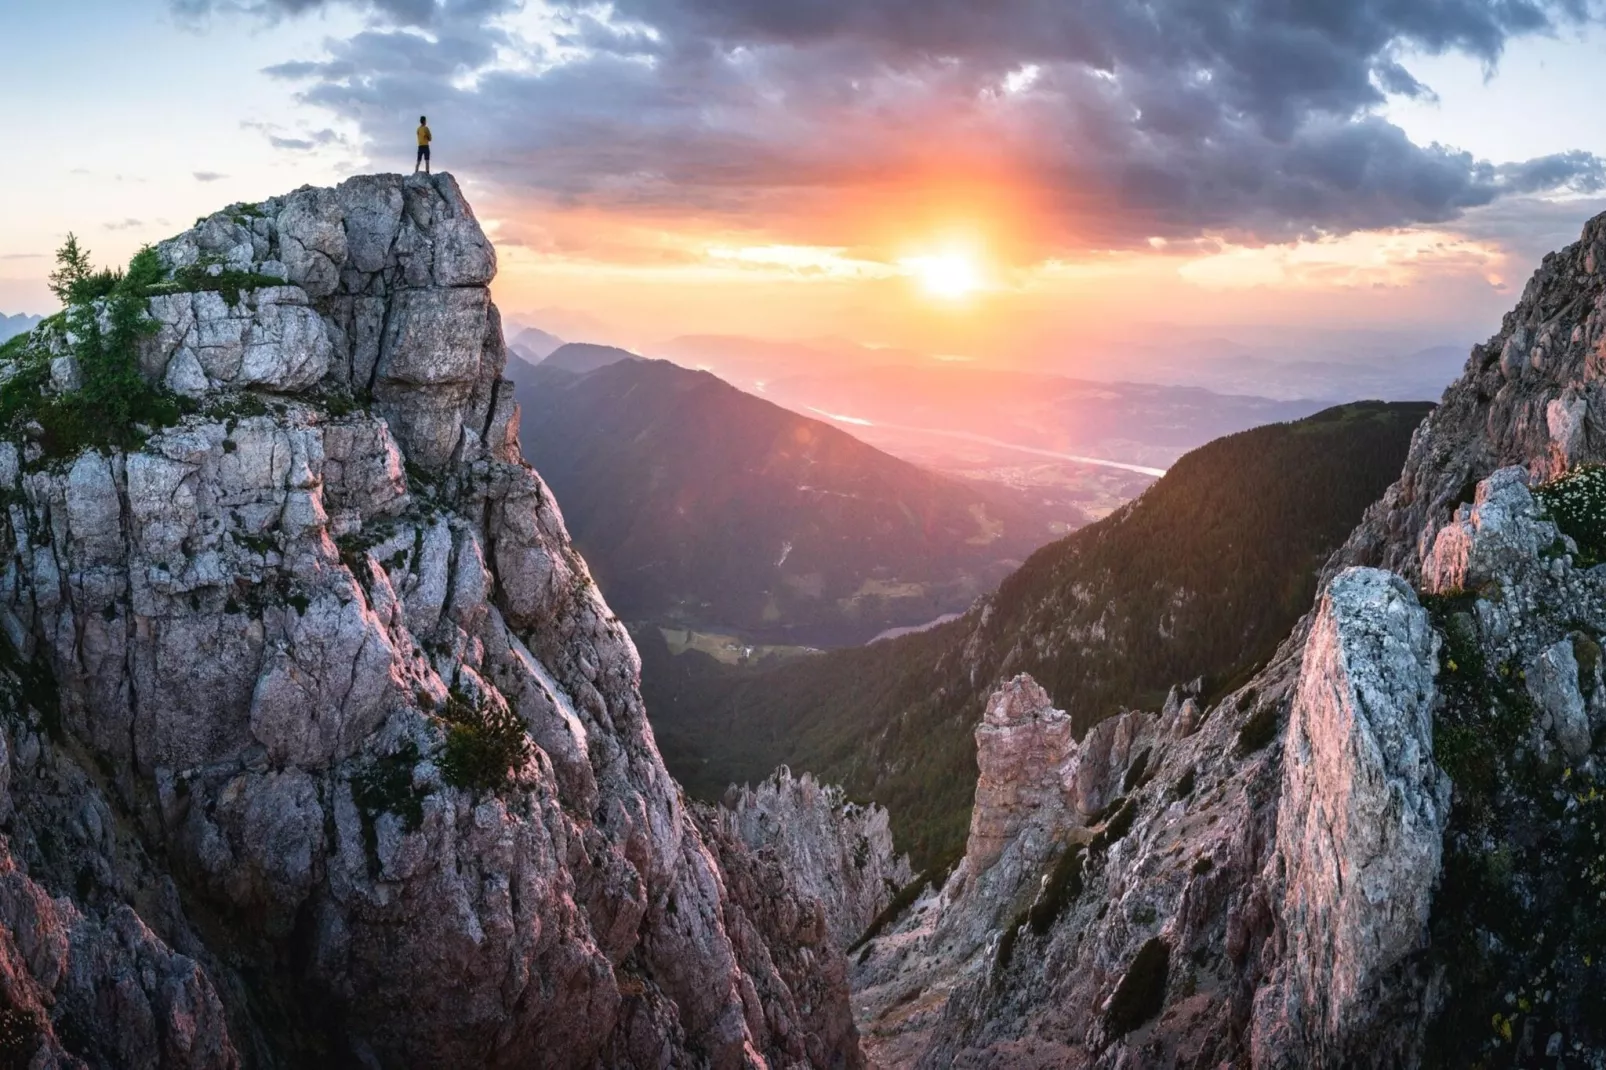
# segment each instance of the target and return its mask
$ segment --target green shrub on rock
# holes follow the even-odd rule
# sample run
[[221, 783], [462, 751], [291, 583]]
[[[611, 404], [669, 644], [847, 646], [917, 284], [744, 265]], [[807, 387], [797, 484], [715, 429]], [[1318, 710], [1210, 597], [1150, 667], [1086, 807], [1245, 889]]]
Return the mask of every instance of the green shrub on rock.
[[447, 740], [441, 768], [446, 781], [454, 786], [472, 790], [499, 790], [509, 785], [514, 771], [522, 767], [531, 757], [532, 747], [525, 726], [516, 713], [499, 703], [472, 700], [454, 687], [440, 716], [447, 722]]
[[[148, 315], [148, 297], [165, 279], [157, 253], [148, 246], [136, 253], [126, 271], [91, 270], [86, 253], [71, 235], [57, 255], [58, 269], [51, 276], [51, 286], [64, 303], [64, 312], [7, 346], [3, 354], [7, 362], [0, 388], [0, 434], [35, 438], [47, 457], [68, 457], [90, 448], [138, 448], [146, 429], [171, 425], [184, 413], [181, 399], [146, 380], [139, 371], [138, 351], [141, 340], [157, 332], [158, 324]], [[72, 357], [78, 383], [58, 390], [51, 389], [53, 358]]]

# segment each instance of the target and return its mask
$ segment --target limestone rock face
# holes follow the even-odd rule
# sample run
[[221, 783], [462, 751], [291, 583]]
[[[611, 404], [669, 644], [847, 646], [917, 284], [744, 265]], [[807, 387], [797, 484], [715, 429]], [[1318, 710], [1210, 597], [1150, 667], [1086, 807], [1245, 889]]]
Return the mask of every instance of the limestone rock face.
[[505, 358], [500, 323], [486, 289], [496, 272], [496, 255], [450, 174], [428, 176], [379, 175], [354, 177], [333, 190], [305, 188], [283, 197], [219, 213], [157, 248], [169, 268], [208, 268], [284, 278], [289, 285], [256, 289], [232, 306], [219, 291], [156, 297], [151, 311], [162, 327], [141, 357], [145, 372], [178, 392], [198, 396], [225, 387], [256, 386], [279, 393], [299, 392], [326, 379], [331, 387], [372, 395], [375, 413], [385, 416], [396, 439], [416, 463], [434, 466], [447, 462], [464, 427], [485, 439]]
[[1568, 758], [1573, 761], [1583, 761], [1591, 751], [1592, 737], [1590, 720], [1580, 685], [1581, 676], [1573, 639], [1569, 637], [1558, 641], [1537, 656], [1526, 674], [1528, 692], [1542, 716], [1540, 727], [1553, 735]]
[[1544, 519], [1528, 487], [1528, 472], [1516, 466], [1499, 470], [1479, 484], [1473, 505], [1460, 507], [1450, 521], [1436, 533], [1422, 562], [1423, 587], [1434, 593], [1477, 589], [1488, 584], [1521, 580], [1542, 567], [1541, 553], [1562, 539], [1553, 522]]
[[1049, 801], [1058, 802], [1063, 792], [1062, 766], [1077, 751], [1069, 716], [1054, 708], [1046, 692], [1024, 673], [1008, 682], [991, 697], [976, 735], [979, 777], [966, 854], [971, 868], [978, 873], [989, 869], [1018, 834], [1023, 824]]
[[[139, 355], [146, 376], [192, 398], [192, 413], [131, 450], [48, 459], [36, 442], [0, 442], [1, 536], [12, 549], [0, 571], [0, 621], [16, 671], [0, 815], [18, 851], [0, 878], [0, 920], [22, 945], [0, 949], [18, 983], [4, 994], [37, 1024], [38, 1049], [96, 1065], [855, 1066], [860, 1058], [825, 906], [739, 838], [697, 823], [664, 769], [641, 703], [637, 652], [571, 545], [557, 503], [519, 453], [499, 317], [488, 295], [496, 258], [451, 176], [376, 176], [224, 210], [158, 248], [176, 281], [150, 303], [158, 328]], [[528, 735], [528, 755], [488, 781], [462, 772], [477, 727], [511, 718]]]
[[727, 810], [698, 805], [692, 813], [719, 866], [725, 884], [724, 921], [742, 969], [753, 983], [743, 991], [749, 1015], [784, 1023], [785, 1049], [771, 1061], [797, 1066], [854, 1068], [864, 1066], [849, 1001], [848, 961], [832, 928], [832, 914], [841, 908], [800, 887], [792, 861], [773, 849], [754, 848], [735, 836]]
[[710, 812], [726, 833], [760, 855], [772, 856], [800, 892], [822, 903], [831, 940], [841, 949], [850, 946], [913, 875], [906, 857], [895, 856], [886, 810], [876, 806], [861, 807], [848, 801], [840, 788], [821, 784], [806, 774], [798, 779], [785, 767], [756, 786], [730, 792], [723, 806]]
[[[991, 1013], [988, 1004], [1016, 952], [1029, 961], [1037, 956], [1037, 928], [1030, 917], [1055, 919], [1062, 900], [1075, 897], [1086, 872], [1123, 849], [1118, 845], [1089, 850], [1102, 837], [1119, 841], [1120, 805], [1101, 813], [1084, 812], [1079, 805], [1092, 796], [1120, 795], [1142, 778], [1152, 746], [1166, 733], [1159, 717], [1129, 712], [1093, 728], [1078, 746], [1069, 719], [1030, 676], [1022, 674], [1004, 684], [990, 698], [976, 734], [981, 775], [965, 856], [940, 888], [930, 887], [905, 917], [854, 961], [854, 991], [868, 1055], [877, 1065], [944, 1065], [966, 1057], [967, 1041], [958, 1041], [954, 1024], [963, 1020], [979, 1026]], [[1054, 891], [1050, 873], [1076, 873]], [[1056, 986], [1044, 979], [1044, 993]]]
[[1606, 216], [1598, 216], [1587, 223], [1577, 243], [1545, 256], [1495, 337], [1473, 348], [1463, 376], [1448, 387], [1441, 403], [1418, 430], [1399, 482], [1376, 504], [1328, 569], [1329, 575], [1348, 565], [1374, 565], [1395, 571], [1411, 582], [1424, 577], [1424, 563], [1442, 528], [1452, 520], [1476, 483], [1507, 467], [1521, 467], [1535, 483], [1558, 476], [1572, 466], [1606, 459], [1606, 398], [1601, 349], [1606, 326]]
[[1278, 890], [1288, 935], [1285, 965], [1257, 997], [1254, 1044], [1257, 1063], [1297, 1063], [1291, 1052], [1334, 1047], [1373, 1011], [1378, 977], [1423, 943], [1441, 860], [1441, 841], [1449, 816], [1451, 783], [1433, 762], [1432, 708], [1439, 641], [1410, 588], [1398, 577], [1378, 570], [1352, 569], [1335, 577], [1319, 605], [1306, 644], [1283, 752], [1283, 776], [1271, 886]]
[[[225, 1070], [243, 1065], [221, 996], [208, 970], [212, 964], [182, 917], [175, 887], [161, 880], [118, 823], [115, 811], [92, 778], [54, 744], [27, 701], [32, 691], [11, 667], [0, 668], [0, 691], [9, 714], [0, 738], [0, 818], [8, 833], [0, 845], [0, 1024], [6, 1056], [20, 1066], [158, 1066]], [[132, 897], [138, 885], [144, 888], [142, 909], [168, 924], [170, 942], [157, 935], [138, 912], [117, 897]], [[50, 890], [64, 881], [72, 887], [78, 901]], [[200, 960], [174, 947], [174, 942], [200, 954]]]

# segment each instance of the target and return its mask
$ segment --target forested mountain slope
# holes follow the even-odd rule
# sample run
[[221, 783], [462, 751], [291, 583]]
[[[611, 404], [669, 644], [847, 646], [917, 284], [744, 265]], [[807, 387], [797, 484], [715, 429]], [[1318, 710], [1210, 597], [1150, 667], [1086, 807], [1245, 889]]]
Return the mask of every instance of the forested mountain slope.
[[610, 602], [625, 619], [734, 631], [748, 638], [820, 646], [862, 643], [887, 628], [924, 624], [944, 613], [961, 611], [1054, 536], [1053, 519], [1079, 524], [1079, 512], [1040, 508], [1007, 490], [939, 475], [872, 448], [842, 431], [738, 390], [712, 375], [660, 361], [622, 359], [579, 376], [560, 369], [571, 344], [537, 367], [511, 369], [522, 411], [521, 442], [563, 500], [565, 516]]
[[1148, 493], [1117, 513], [1042, 549], [961, 619], [925, 633], [756, 670], [728, 670], [692, 653], [673, 659], [656, 635], [637, 636], [644, 660], [644, 697], [668, 766], [692, 791], [716, 796], [728, 783], [759, 779], [782, 762], [834, 781], [889, 807], [898, 841], [922, 865], [953, 859], [963, 847], [976, 775], [972, 730], [988, 695], [1002, 680], [1029, 671], [1073, 719], [1077, 733], [1127, 706], [1157, 706], [1171, 683], [1205, 675], [1207, 691], [1244, 678], [1267, 659], [1312, 601], [1321, 566], [1400, 471], [1413, 431], [1432, 407], [1424, 404], [1367, 402], [1333, 408], [1301, 421], [1258, 428], [1218, 440], [1185, 456]]

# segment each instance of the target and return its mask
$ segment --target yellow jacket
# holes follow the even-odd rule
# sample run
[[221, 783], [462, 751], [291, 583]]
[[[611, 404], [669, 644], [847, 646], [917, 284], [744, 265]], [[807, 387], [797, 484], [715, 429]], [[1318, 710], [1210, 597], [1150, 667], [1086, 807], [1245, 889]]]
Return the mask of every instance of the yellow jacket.
[[417, 142], [419, 146], [425, 146], [429, 145], [432, 139], [431, 131], [427, 125], [420, 125], [417, 130]]

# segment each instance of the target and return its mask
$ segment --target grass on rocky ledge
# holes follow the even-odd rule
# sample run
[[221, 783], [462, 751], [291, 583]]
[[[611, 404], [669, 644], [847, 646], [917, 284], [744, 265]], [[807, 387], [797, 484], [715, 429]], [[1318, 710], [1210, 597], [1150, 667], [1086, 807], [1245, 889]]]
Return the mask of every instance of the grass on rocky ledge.
[[382, 813], [393, 813], [399, 817], [406, 832], [414, 832], [422, 825], [424, 795], [414, 787], [414, 770], [420, 758], [416, 745], [409, 740], [393, 754], [372, 759], [351, 778], [352, 795], [360, 817], [366, 855], [370, 873], [377, 876], [381, 869], [378, 853], [377, 821]]
[[1170, 948], [1164, 940], [1157, 937], [1147, 941], [1140, 949], [1110, 1000], [1105, 1012], [1105, 1025], [1108, 1035], [1114, 1038], [1124, 1037], [1163, 1010], [1169, 973]]
[[256, 289], [284, 286], [286, 281], [278, 277], [224, 267], [220, 262], [204, 260], [196, 264], [177, 269], [166, 279], [152, 284], [147, 291], [147, 296], [184, 293], [217, 292], [231, 306], [239, 303], [243, 294]]
[[914, 904], [927, 886], [933, 882], [931, 871], [922, 871], [895, 893], [887, 905], [872, 921], [861, 936], [847, 950], [847, 954], [852, 955], [878, 937], [883, 930]]

